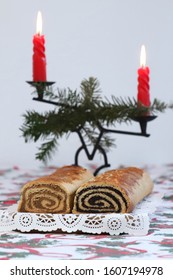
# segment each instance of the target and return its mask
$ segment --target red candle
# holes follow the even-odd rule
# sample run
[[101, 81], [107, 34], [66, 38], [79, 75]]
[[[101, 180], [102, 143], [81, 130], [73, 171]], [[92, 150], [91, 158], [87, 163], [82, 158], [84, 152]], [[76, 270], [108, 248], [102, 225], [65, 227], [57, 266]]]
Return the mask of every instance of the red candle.
[[150, 91], [149, 79], [149, 75], [150, 71], [148, 67], [146, 65], [146, 54], [145, 47], [144, 44], [141, 48], [140, 65], [141, 66], [138, 70], [138, 94], [137, 96], [138, 104], [141, 105], [148, 107], [150, 107], [150, 96], [149, 89]]
[[45, 42], [44, 35], [42, 35], [42, 19], [41, 12], [38, 12], [37, 19], [37, 28], [36, 33], [33, 38], [33, 81], [36, 82], [45, 82], [46, 80], [46, 65], [45, 46]]

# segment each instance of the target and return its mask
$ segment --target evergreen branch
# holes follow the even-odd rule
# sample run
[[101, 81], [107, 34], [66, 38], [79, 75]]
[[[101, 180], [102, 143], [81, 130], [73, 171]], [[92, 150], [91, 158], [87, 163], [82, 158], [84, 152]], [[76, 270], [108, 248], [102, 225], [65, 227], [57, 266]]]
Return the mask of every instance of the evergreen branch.
[[[35, 142], [40, 139], [44, 141], [50, 139], [42, 144], [36, 156], [37, 159], [45, 161], [51, 157], [55, 150], [58, 143], [58, 139], [64, 135], [73, 132], [82, 127], [83, 128], [82, 132], [83, 136], [87, 142], [87, 145], [95, 145], [99, 135], [97, 128], [98, 120], [101, 126], [105, 126], [114, 125], [118, 122], [130, 122], [134, 118], [148, 113], [153, 114], [160, 112], [164, 113], [166, 109], [173, 109], [173, 104], [167, 104], [154, 98], [154, 100], [149, 108], [144, 106], [138, 106], [137, 101], [133, 98], [128, 97], [126, 98], [111, 96], [110, 101], [106, 96], [102, 100], [100, 93], [101, 91], [99, 81], [95, 78], [91, 77], [87, 80], [82, 80], [80, 88], [82, 92], [73, 91], [70, 89], [58, 89], [56, 94], [50, 90], [49, 90], [44, 93], [46, 97], [57, 101], [60, 105], [53, 110], [41, 114], [34, 111], [28, 111], [24, 116], [24, 123], [21, 128], [22, 134], [26, 142], [33, 140]], [[105, 149], [109, 150], [114, 144], [114, 140], [106, 134], [104, 134], [101, 140], [100, 145]]]
[[94, 95], [99, 93], [101, 92], [100, 85], [99, 81], [95, 78], [93, 77], [89, 77], [89, 80], [85, 79], [82, 81], [80, 86], [82, 95], [83, 95], [85, 99], [86, 98], [90, 100], [91, 100]]
[[[91, 146], [95, 145], [99, 136], [100, 131], [97, 131], [97, 130], [96, 126], [94, 129], [87, 125], [83, 127], [83, 135], [84, 139], [86, 139], [85, 143], [89, 146]], [[101, 139], [99, 144], [107, 151], [108, 151], [110, 147], [116, 146], [115, 143], [115, 139], [114, 139], [106, 134], [104, 134]]]
[[54, 152], [56, 151], [58, 143], [57, 142], [57, 138], [55, 137], [50, 140], [46, 142], [42, 143], [38, 150], [40, 151], [36, 153], [36, 159], [40, 160], [46, 163], [51, 157]]
[[151, 109], [153, 113], [158, 111], [161, 112], [165, 112], [166, 109], [171, 108], [171, 105], [169, 105], [162, 101], [159, 101], [159, 100], [155, 98], [152, 104], [151, 103], [151, 108], [149, 109]]

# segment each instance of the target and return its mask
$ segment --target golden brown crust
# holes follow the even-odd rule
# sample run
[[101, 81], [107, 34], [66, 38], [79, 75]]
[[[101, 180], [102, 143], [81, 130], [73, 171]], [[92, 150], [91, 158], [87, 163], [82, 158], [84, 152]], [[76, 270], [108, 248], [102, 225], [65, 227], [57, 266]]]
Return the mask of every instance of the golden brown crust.
[[90, 180], [90, 184], [93, 182], [101, 183], [105, 182], [108, 184], [112, 184], [116, 187], [118, 185], [127, 186], [125, 187], [129, 189], [130, 192], [131, 187], [138, 179], [142, 177], [143, 173], [143, 170], [135, 167], [129, 167], [129, 168], [113, 170], [108, 171], [100, 175], [99, 175], [92, 180]]
[[70, 213], [72, 209], [73, 205], [74, 194], [77, 189], [80, 185], [88, 180], [93, 177], [92, 173], [88, 170], [79, 166], [65, 166], [58, 169], [53, 173], [47, 176], [42, 177], [32, 181], [24, 185], [22, 189], [20, 200], [18, 204], [18, 211], [21, 212], [48, 213]]
[[[131, 212], [139, 201], [140, 201], [147, 195], [151, 192], [153, 187], [153, 183], [151, 179], [148, 174], [141, 169], [134, 167], [127, 168], [116, 170], [111, 170], [99, 175], [93, 179], [84, 184], [77, 190], [74, 201], [73, 213], [85, 213], [85, 211], [104, 212], [119, 212], [123, 213], [127, 212]], [[103, 203], [104, 199], [107, 203]], [[103, 204], [103, 207], [99, 206]], [[121, 207], [118, 205], [121, 204]], [[111, 198], [114, 197], [114, 199]]]

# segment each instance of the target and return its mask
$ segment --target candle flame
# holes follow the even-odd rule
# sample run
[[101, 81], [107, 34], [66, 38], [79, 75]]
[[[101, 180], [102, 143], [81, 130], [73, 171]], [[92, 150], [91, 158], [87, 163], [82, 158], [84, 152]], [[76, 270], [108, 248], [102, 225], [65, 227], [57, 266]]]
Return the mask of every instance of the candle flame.
[[143, 69], [146, 65], [146, 50], [144, 45], [142, 45], [141, 50], [140, 61], [140, 65]]
[[39, 11], [37, 15], [37, 20], [36, 29], [36, 33], [39, 35], [43, 34], [42, 33], [42, 15], [40, 11]]

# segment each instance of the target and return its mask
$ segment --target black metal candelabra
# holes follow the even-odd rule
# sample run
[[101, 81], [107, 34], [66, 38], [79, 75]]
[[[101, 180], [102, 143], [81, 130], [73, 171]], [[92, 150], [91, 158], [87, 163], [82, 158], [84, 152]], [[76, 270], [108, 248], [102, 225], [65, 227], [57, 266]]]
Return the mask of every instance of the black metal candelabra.
[[[144, 115], [142, 116], [136, 117], [132, 119], [134, 121], [139, 123], [140, 127], [140, 132], [135, 132], [119, 130], [105, 128], [98, 121], [97, 126], [97, 127], [99, 131], [99, 135], [95, 144], [94, 145], [92, 152], [89, 152], [87, 145], [84, 140], [82, 133], [83, 126], [82, 128], [82, 126], [73, 131], [77, 133], [82, 145], [78, 148], [75, 154], [74, 163], [74, 165], [79, 165], [79, 155], [82, 150], [84, 151], [86, 155], [89, 160], [93, 160], [94, 156], [98, 150], [103, 156], [104, 162], [105, 163], [101, 165], [95, 170], [94, 175], [97, 175], [100, 170], [107, 167], [110, 167], [105, 149], [101, 146], [101, 140], [104, 134], [107, 133], [112, 133], [128, 135], [139, 136], [148, 137], [151, 135], [147, 133], [147, 123], [153, 120], [158, 116], [150, 115]], [[58, 106], [64, 106], [64, 104], [57, 102], [49, 100], [44, 99], [44, 94], [45, 90], [51, 86], [56, 82], [48, 82], [50, 81], [43, 82], [39, 82], [27, 81], [27, 83], [36, 88], [37, 93], [39, 97], [34, 97], [33, 100], [42, 102]]]

